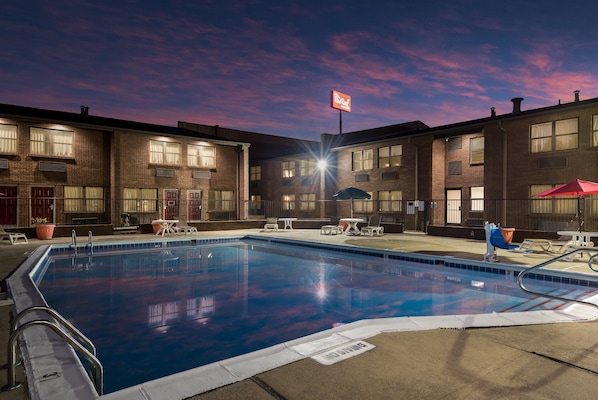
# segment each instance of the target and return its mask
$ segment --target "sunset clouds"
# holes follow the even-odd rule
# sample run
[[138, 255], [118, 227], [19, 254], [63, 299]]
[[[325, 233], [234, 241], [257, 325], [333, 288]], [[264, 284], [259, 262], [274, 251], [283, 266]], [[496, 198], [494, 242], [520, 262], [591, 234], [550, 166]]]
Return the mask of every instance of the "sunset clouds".
[[[523, 110], [573, 101], [573, 90], [581, 90], [581, 100], [598, 97], [595, 48], [598, 44], [598, 30], [586, 14], [597, 7], [589, 0], [577, 2], [573, 10], [556, 1], [542, 2], [542, 12], [528, 4], [507, 0], [501, 2], [471, 1], [439, 2], [435, 1], [401, 2], [308, 1], [292, 3], [254, 0], [249, 2], [221, 1], [186, 2], [102, 1], [22, 1], [26, 4], [0, 6], [0, 38], [3, 50], [0, 54], [0, 102], [35, 107], [77, 112], [80, 105], [89, 105], [91, 114], [175, 126], [178, 120], [316, 140], [321, 132], [338, 132], [338, 111], [329, 108], [330, 90], [337, 90], [352, 96], [352, 113], [343, 115], [343, 131], [353, 131], [416, 120], [435, 126], [486, 117], [494, 106], [498, 114], [511, 112], [510, 98], [524, 96]], [[580, 21], [572, 30], [568, 21]]]

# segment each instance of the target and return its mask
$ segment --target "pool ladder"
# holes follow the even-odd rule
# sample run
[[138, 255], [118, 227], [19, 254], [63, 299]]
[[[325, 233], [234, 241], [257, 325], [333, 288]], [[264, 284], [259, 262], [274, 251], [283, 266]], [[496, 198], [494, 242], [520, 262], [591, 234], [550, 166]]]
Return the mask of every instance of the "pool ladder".
[[[76, 231], [73, 229], [71, 232], [71, 242], [70, 246], [73, 247], [75, 255], [77, 255], [78, 250], [77, 243], [77, 238]], [[93, 236], [92, 231], [88, 231], [88, 241], [86, 244], [86, 249], [89, 249], [89, 253], [93, 253]]]
[[560, 260], [570, 261], [574, 259], [577, 254], [583, 255], [583, 253], [588, 253], [590, 256], [587, 262], [589, 268], [594, 272], [598, 272], [598, 270], [592, 266], [592, 261], [596, 258], [598, 262], [598, 248], [578, 248], [574, 250], [524, 270], [518, 274], [518, 283], [521, 289], [530, 294], [541, 296], [555, 300], [558, 300], [566, 302], [574, 302], [595, 307], [598, 308], [598, 304], [582, 300], [553, 295], [546, 293], [534, 291], [526, 287], [523, 282], [524, 276], [534, 271]]
[[[21, 362], [17, 360], [16, 347], [16, 340], [21, 333], [28, 328], [36, 325], [45, 326], [51, 329], [77, 350], [91, 363], [90, 370], [90, 376], [98, 395], [103, 395], [103, 367], [96, 356], [97, 352], [95, 347], [91, 341], [81, 332], [56, 311], [46, 306], [33, 306], [24, 310], [16, 316], [11, 324], [10, 336], [8, 342], [7, 384], [2, 387], [2, 391], [7, 391], [15, 389], [21, 386], [21, 383], [16, 381], [16, 367]], [[46, 320], [33, 320], [25, 323], [17, 328], [17, 326], [20, 320], [26, 315], [36, 311], [41, 311], [45, 312], [59, 322], [55, 322]]]

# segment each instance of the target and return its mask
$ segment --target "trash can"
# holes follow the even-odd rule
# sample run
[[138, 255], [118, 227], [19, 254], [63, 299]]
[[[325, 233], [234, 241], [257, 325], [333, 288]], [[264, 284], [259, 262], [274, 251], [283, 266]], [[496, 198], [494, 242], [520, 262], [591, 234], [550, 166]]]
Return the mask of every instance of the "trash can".
[[513, 235], [515, 230], [515, 228], [501, 228], [501, 233], [504, 239], [506, 244], [510, 244], [511, 243], [513, 239]]

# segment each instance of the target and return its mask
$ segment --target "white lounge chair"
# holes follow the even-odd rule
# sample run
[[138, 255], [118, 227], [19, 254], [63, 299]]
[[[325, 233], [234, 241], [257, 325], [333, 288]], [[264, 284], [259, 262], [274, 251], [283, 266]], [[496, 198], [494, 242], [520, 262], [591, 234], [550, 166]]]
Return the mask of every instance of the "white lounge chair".
[[278, 219], [274, 217], [269, 217], [271, 218], [267, 218], [266, 224], [264, 226], [264, 231], [266, 231], [266, 232], [270, 230], [274, 231], [278, 231]]
[[173, 227], [175, 234], [182, 234], [180, 233], [189, 234], [198, 233], [197, 228], [192, 226], [189, 226], [187, 221], [186, 218], [182, 217], [180, 218], [179, 219], [179, 223], [178, 223], [174, 226]]
[[[3, 227], [4, 226], [0, 226], [0, 240], [4, 241], [5, 240], [9, 240], [12, 245], [19, 244], [24, 244], [28, 243], [28, 239], [24, 233], [18, 233], [6, 232]], [[19, 242], [19, 239], [23, 240]]]
[[332, 235], [343, 234], [344, 230], [344, 226], [339, 223], [340, 222], [340, 218], [336, 217], [332, 217], [330, 222], [332, 223], [321, 227], [320, 234], [323, 235]]
[[384, 228], [381, 224], [381, 216], [374, 216], [376, 217], [371, 217], [369, 218], [367, 226], [362, 227], [361, 230], [361, 234], [364, 235], [374, 236], [375, 235], [383, 235], [384, 229]]

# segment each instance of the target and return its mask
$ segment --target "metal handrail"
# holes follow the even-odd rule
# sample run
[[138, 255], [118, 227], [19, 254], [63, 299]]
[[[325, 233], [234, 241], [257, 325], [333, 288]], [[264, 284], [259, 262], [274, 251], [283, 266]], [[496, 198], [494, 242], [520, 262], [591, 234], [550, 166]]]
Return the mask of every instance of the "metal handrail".
[[77, 238], [75, 229], [72, 229], [71, 234], [71, 245], [74, 249], [75, 255], [77, 255]]
[[20, 312], [14, 319], [11, 324], [10, 333], [16, 331], [18, 324], [23, 317], [28, 314], [35, 311], [43, 311], [47, 313], [57, 320], [61, 324], [74, 336], [81, 342], [86, 345], [89, 351], [95, 356], [97, 355], [97, 351], [95, 345], [86, 336], [54, 309], [44, 306], [32, 306]]
[[73, 339], [68, 333], [64, 331], [62, 327], [53, 322], [44, 320], [33, 320], [22, 325], [11, 334], [8, 343], [8, 352], [7, 384], [1, 389], [4, 391], [12, 390], [20, 387], [21, 383], [16, 381], [16, 339], [24, 330], [32, 326], [38, 325], [45, 326], [51, 329], [60, 336], [68, 343], [77, 350], [81, 352], [86, 359], [92, 364], [91, 369], [91, 377], [96, 391], [98, 395], [103, 395], [103, 367], [99, 360], [87, 349], [81, 345], [81, 343]]
[[90, 250], [91, 253], [93, 253], [93, 235], [91, 230], [89, 231], [88, 232], [88, 242], [86, 246], [88, 246]]
[[574, 258], [575, 254], [580, 253], [595, 253], [588, 260], [588, 266], [592, 271], [598, 272], [598, 270], [592, 267], [591, 263], [594, 258], [598, 257], [598, 248], [577, 248], [577, 249], [554, 258], [524, 270], [519, 273], [518, 278], [518, 283], [521, 289], [528, 293], [557, 300], [568, 302], [574, 302], [591, 306], [598, 308], [598, 304], [593, 303], [582, 300], [563, 297], [535, 291], [528, 288], [524, 285], [523, 280], [524, 276], [534, 271], [560, 260], [566, 259], [568, 261]]

